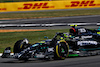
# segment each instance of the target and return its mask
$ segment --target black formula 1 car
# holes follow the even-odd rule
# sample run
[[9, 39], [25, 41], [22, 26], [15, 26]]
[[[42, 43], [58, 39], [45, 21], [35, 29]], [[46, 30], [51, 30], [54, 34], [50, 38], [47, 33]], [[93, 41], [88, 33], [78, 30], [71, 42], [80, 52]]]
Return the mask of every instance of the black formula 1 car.
[[69, 51], [69, 46], [67, 42], [63, 39], [63, 33], [55, 33], [57, 34], [53, 37], [55, 38], [45, 40], [38, 43], [33, 44], [29, 44], [27, 39], [20, 40], [15, 43], [14, 47], [13, 51], [14, 49], [14, 55], [10, 55], [10, 51], [11, 53], [10, 48], [11, 47], [7, 47], [4, 51], [2, 56], [0, 57], [5, 58], [13, 58], [21, 60], [28, 60], [30, 58], [37, 58], [52, 59], [66, 59], [64, 58], [68, 57], [69, 53], [68, 49]]
[[56, 33], [56, 34], [52, 39], [48, 39], [40, 42], [38, 43], [33, 44], [29, 44], [27, 39], [17, 41], [14, 46], [14, 55], [10, 55], [10, 47], [7, 47], [4, 51], [2, 56], [0, 57], [5, 58], [13, 58], [21, 60], [28, 60], [30, 58], [36, 58], [51, 59], [64, 59], [69, 56], [87, 56], [100, 54], [100, 42], [92, 37], [91, 35], [87, 35], [77, 36], [79, 35], [75, 36], [69, 34], [71, 33]]

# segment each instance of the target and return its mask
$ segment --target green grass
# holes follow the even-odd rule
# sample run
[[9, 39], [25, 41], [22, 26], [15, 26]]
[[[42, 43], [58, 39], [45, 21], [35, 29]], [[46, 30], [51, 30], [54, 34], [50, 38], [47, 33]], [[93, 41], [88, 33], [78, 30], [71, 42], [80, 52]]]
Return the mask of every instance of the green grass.
[[100, 9], [91, 9], [89, 10], [70, 10], [66, 11], [68, 10], [64, 11], [52, 11], [38, 12], [30, 12], [16, 13], [1, 13], [0, 16], [0, 20], [11, 19], [27, 19], [40, 18], [47, 18], [56, 17], [60, 17], [73, 16], [77, 16], [90, 15], [100, 15]]
[[21, 39], [26, 38], [31, 42], [29, 43], [33, 43], [31, 44], [38, 42], [42, 40], [46, 40], [44, 38], [44, 36], [46, 36], [51, 39], [52, 37], [53, 39], [53, 37], [56, 33], [57, 32], [66, 32], [69, 30], [67, 29], [59, 29], [57, 30], [48, 30], [41, 32], [29, 31], [31, 32], [12, 32], [0, 33], [0, 52], [4, 52], [2, 51], [7, 47], [11, 47], [13, 50], [13, 47], [16, 41], [20, 40]]

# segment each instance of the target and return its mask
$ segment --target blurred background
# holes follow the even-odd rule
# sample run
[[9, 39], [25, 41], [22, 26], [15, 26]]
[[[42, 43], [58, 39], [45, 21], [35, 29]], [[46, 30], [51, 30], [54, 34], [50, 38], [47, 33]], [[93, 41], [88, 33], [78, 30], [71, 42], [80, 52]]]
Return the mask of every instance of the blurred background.
[[67, 1], [65, 0], [0, 0], [0, 2], [18, 2], [29, 1]]

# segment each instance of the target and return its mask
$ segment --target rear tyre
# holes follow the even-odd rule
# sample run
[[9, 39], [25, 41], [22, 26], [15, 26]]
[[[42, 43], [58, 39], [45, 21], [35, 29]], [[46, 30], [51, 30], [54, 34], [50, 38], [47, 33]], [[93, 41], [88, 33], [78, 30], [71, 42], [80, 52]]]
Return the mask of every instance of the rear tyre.
[[55, 58], [63, 60], [67, 57], [68, 57], [69, 53], [69, 47], [67, 43], [65, 42], [60, 42], [60, 43], [56, 45], [55, 52]]

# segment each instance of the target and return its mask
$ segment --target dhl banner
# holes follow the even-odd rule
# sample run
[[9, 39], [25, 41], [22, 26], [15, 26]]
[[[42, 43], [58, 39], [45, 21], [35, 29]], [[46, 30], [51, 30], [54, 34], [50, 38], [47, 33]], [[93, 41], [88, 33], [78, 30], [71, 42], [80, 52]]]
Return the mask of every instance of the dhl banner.
[[4, 12], [19, 11], [27, 11], [42, 10], [47, 10], [62, 9], [69, 9], [84, 8], [96, 8], [100, 7], [100, 0], [68, 0], [64, 1], [37, 1], [23, 2], [16, 2], [4, 3], [0, 3], [0, 12]]

